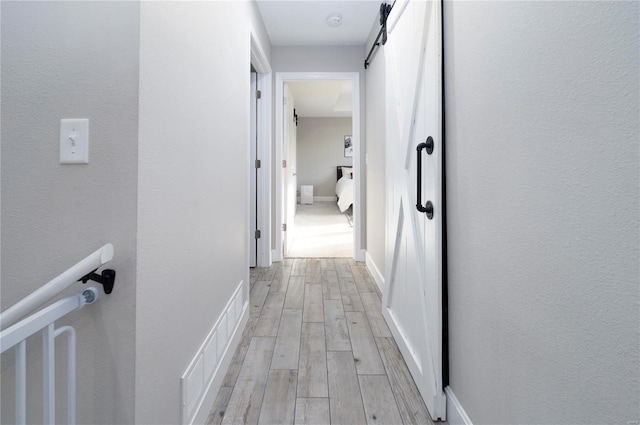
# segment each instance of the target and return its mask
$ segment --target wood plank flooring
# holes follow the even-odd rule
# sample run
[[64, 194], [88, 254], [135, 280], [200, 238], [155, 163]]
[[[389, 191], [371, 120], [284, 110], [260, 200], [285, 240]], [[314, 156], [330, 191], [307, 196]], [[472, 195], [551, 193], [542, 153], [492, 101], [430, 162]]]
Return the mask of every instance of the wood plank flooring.
[[206, 424], [264, 424], [269, 425], [292, 424], [433, 424], [381, 313], [381, 295], [364, 264], [345, 259], [287, 259], [268, 268], [251, 269], [250, 319]]

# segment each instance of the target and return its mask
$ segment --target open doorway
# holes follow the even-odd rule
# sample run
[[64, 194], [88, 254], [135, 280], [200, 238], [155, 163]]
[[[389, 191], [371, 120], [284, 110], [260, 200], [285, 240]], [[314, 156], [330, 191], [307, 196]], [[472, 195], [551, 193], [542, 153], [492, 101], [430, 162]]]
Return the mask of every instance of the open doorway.
[[292, 100], [294, 112], [295, 138], [290, 135], [289, 156], [292, 158], [291, 141], [295, 141], [296, 205], [294, 223], [290, 233], [291, 240], [285, 256], [303, 258], [331, 257], [338, 258], [351, 258], [353, 254], [353, 156], [352, 133], [353, 82], [349, 80], [322, 80], [318, 81], [298, 81], [284, 82]]
[[273, 258], [294, 257], [344, 257], [359, 260], [360, 245], [360, 135], [359, 86], [358, 73], [276, 73], [276, 98], [283, 100], [276, 105], [276, 139], [275, 148], [276, 164], [282, 164], [282, 173], [276, 173], [276, 227], [283, 230], [276, 233], [276, 248]]

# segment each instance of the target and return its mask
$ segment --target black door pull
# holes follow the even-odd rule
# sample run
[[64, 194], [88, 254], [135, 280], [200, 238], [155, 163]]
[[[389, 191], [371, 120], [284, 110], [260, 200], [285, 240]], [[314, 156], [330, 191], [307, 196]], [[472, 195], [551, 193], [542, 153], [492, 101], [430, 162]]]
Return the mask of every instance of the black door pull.
[[427, 154], [432, 155], [434, 148], [434, 143], [433, 139], [430, 135], [425, 142], [418, 144], [416, 149], [417, 153], [417, 201], [416, 206], [418, 211], [426, 213], [428, 219], [432, 219], [434, 211], [432, 202], [428, 201], [423, 207], [421, 198], [422, 186], [422, 167], [421, 150], [426, 149]]

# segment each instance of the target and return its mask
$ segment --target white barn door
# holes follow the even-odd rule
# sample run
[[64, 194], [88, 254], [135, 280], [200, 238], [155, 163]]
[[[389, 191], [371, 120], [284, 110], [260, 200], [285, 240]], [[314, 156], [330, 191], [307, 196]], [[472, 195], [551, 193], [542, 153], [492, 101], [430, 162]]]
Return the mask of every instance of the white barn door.
[[441, 71], [441, 1], [408, 0], [397, 0], [387, 21], [389, 34], [385, 49], [386, 71], [387, 205], [386, 266], [386, 284], [383, 302], [383, 312], [428, 409], [433, 419], [446, 419], [446, 400], [443, 390], [442, 363], [442, 115]]

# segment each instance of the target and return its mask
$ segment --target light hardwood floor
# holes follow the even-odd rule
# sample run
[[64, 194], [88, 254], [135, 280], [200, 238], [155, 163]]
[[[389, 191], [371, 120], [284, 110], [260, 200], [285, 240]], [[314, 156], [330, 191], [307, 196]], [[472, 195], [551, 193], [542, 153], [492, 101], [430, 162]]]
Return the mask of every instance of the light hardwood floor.
[[364, 265], [348, 259], [288, 259], [271, 267], [251, 270], [250, 318], [207, 422], [212, 424], [432, 424], [430, 417], [381, 313], [380, 293]]

